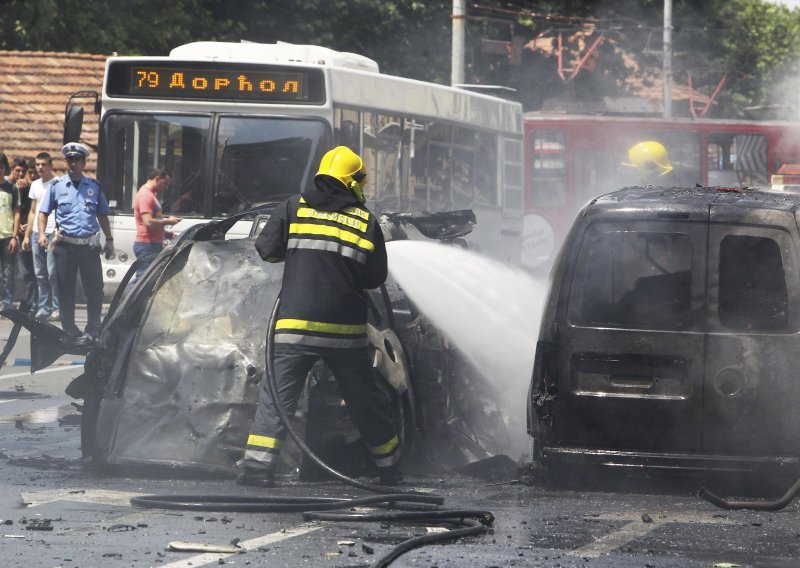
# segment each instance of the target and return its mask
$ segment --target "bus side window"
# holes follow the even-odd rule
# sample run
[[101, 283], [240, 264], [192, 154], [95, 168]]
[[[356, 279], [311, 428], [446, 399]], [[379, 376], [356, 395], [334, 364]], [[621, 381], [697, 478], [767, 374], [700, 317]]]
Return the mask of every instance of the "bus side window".
[[427, 196], [428, 157], [429, 139], [429, 123], [421, 121], [409, 122], [410, 127], [407, 131], [409, 138], [410, 176], [408, 185], [410, 192], [408, 206], [409, 211], [417, 212], [426, 210]]
[[341, 140], [340, 144], [348, 147], [352, 149], [358, 149], [358, 128], [357, 124], [351, 121], [345, 121], [342, 125], [341, 129], [338, 133], [339, 139]]
[[566, 204], [566, 156], [565, 137], [563, 131], [552, 129], [536, 129], [531, 134], [530, 148], [531, 172], [530, 190], [531, 204], [535, 207], [560, 207]]
[[362, 138], [363, 142], [362, 156], [368, 173], [365, 195], [367, 199], [374, 202], [374, 208], [376, 212], [383, 212], [389, 210], [395, 211], [399, 210], [401, 201], [400, 180], [401, 165], [400, 161], [401, 135], [400, 117], [364, 112], [362, 116], [364, 129]]
[[[498, 174], [498, 139], [496, 135], [485, 133], [477, 133], [476, 138], [475, 165], [474, 171], [476, 198], [477, 202], [488, 205], [498, 205], [499, 201]], [[519, 168], [514, 172], [512, 161], [519, 163], [519, 156], [513, 156], [513, 149], [510, 144], [508, 150], [504, 153], [506, 172], [504, 179], [507, 188], [521, 182], [521, 176]], [[521, 210], [521, 204], [515, 207]]]
[[349, 109], [337, 108], [335, 112], [334, 123], [334, 128], [335, 146], [343, 145], [348, 147], [356, 153], [360, 153], [359, 121], [360, 122], [359, 112], [354, 110]]

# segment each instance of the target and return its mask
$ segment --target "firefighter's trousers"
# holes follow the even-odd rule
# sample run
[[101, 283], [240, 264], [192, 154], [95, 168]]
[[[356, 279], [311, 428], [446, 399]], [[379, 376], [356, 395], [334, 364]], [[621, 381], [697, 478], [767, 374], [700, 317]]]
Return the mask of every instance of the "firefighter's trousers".
[[[315, 348], [293, 345], [276, 345], [273, 360], [274, 375], [281, 407], [288, 416], [293, 416], [308, 373], [317, 360], [322, 359], [332, 372], [338, 384], [352, 421], [359, 431], [378, 468], [391, 467], [399, 461], [401, 446], [390, 418], [390, 404], [377, 382], [377, 378], [371, 363], [371, 350], [367, 348], [347, 349]], [[259, 402], [244, 458], [244, 466], [249, 469], [274, 468], [281, 446], [286, 434], [268, 386], [266, 376], [261, 381]]]

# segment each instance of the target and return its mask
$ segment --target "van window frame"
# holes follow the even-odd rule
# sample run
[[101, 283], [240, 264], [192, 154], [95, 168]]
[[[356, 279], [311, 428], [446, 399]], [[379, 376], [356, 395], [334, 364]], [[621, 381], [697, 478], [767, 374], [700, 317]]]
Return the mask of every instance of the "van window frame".
[[[709, 333], [744, 334], [792, 334], [800, 331], [798, 313], [800, 306], [798, 298], [797, 260], [794, 242], [791, 234], [781, 226], [749, 225], [722, 222], [711, 224], [709, 233], [708, 324]], [[785, 327], [774, 329], [765, 329], [730, 326], [722, 323], [719, 312], [720, 260], [720, 247], [724, 239], [730, 236], [768, 238], [776, 241], [781, 253], [789, 312]]]
[[[687, 332], [701, 332], [705, 330], [705, 310], [706, 224], [702, 223], [671, 220], [667, 221], [651, 220], [626, 221], [611, 219], [599, 219], [588, 224], [580, 238], [580, 243], [574, 258], [575, 266], [571, 272], [566, 312], [567, 321], [570, 326], [585, 328], [603, 328], [644, 331]], [[656, 233], [685, 235], [689, 240], [691, 248], [689, 293], [690, 297], [689, 311], [698, 314], [687, 326], [662, 326], [634, 324], [619, 322], [589, 322], [580, 315], [579, 285], [582, 274], [582, 254], [586, 246], [598, 242], [602, 235], [609, 233], [638, 233], [649, 234]]]

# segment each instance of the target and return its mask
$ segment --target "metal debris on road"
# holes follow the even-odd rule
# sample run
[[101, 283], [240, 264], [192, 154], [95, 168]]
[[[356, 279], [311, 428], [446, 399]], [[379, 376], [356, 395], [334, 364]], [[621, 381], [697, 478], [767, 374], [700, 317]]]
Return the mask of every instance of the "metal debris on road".
[[107, 528], [107, 532], [126, 532], [133, 531], [137, 530], [137, 527], [129, 524], [115, 524]]
[[220, 545], [200, 543], [194, 543], [179, 541], [173, 541], [168, 544], [168, 550], [178, 552], [205, 552], [230, 554], [235, 553], [245, 553], [247, 550], [235, 545]]
[[25, 530], [49, 531], [53, 531], [52, 520], [50, 519], [44, 519], [40, 520], [30, 520], [26, 522]]

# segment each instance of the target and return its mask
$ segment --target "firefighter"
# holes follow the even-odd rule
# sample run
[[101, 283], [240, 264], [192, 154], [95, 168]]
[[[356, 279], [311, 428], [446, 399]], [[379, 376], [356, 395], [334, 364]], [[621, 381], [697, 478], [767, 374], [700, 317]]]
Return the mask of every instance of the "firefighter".
[[632, 146], [628, 151], [628, 156], [629, 162], [623, 162], [621, 165], [636, 168], [639, 172], [643, 185], [648, 185], [653, 184], [657, 179], [662, 185], [665, 180], [661, 179], [672, 171], [673, 167], [670, 161], [667, 149], [660, 143], [656, 141], [643, 141]]
[[[316, 188], [288, 199], [278, 206], [254, 244], [262, 259], [268, 262], [285, 261], [280, 306], [275, 323], [273, 368], [281, 405], [287, 416], [293, 414], [307, 374], [318, 359], [322, 359], [335, 376], [350, 414], [377, 466], [381, 483], [388, 485], [400, 482], [400, 441], [389, 418], [389, 403], [376, 381], [367, 334], [367, 289], [379, 287], [387, 277], [387, 258], [383, 235], [374, 215], [365, 208], [363, 189], [366, 182], [366, 172], [362, 159], [346, 146], [339, 146], [324, 154], [314, 180]], [[259, 403], [237, 481], [239, 485], [272, 486], [277, 458], [286, 433], [265, 380], [261, 383]]]

